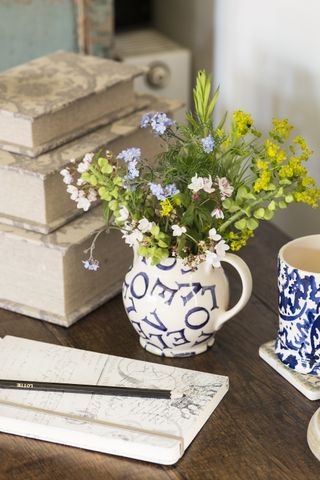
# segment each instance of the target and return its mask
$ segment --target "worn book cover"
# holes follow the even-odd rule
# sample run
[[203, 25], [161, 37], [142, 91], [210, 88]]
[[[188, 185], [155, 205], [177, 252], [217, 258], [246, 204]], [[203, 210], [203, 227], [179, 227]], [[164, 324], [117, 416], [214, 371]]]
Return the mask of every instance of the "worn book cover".
[[35, 156], [97, 127], [97, 122], [105, 123], [109, 121], [107, 114], [126, 108], [134, 103], [133, 79], [143, 72], [141, 68], [101, 58], [61, 51], [37, 59], [6, 71], [0, 74], [0, 148], [14, 152], [31, 156]]
[[0, 225], [0, 307], [67, 327], [120, 292], [124, 276], [130, 265], [132, 253], [130, 248], [122, 241], [120, 232], [103, 233], [97, 238], [95, 256], [99, 259], [101, 266], [96, 272], [89, 271], [84, 268], [82, 261], [89, 257], [89, 253], [83, 253], [91, 244], [95, 233], [105, 226], [101, 207], [97, 207], [49, 235], [45, 235], [20, 229], [7, 225]]
[[52, 231], [81, 213], [76, 207], [75, 202], [71, 200], [60, 173], [61, 169], [68, 165], [73, 158], [77, 161], [81, 160], [86, 153], [102, 150], [107, 148], [115, 153], [119, 153], [122, 149], [134, 146], [142, 149], [143, 156], [150, 160], [160, 151], [161, 145], [160, 139], [152, 134], [150, 130], [140, 128], [140, 122], [142, 115], [145, 111], [163, 111], [171, 115], [182, 103], [178, 101], [159, 99], [149, 96], [142, 96], [137, 98], [133, 106], [126, 109], [127, 115], [106, 126], [97, 129], [92, 132], [42, 155], [35, 159], [5, 151], [0, 149], [0, 179], [1, 183], [0, 196], [0, 222], [44, 233]]

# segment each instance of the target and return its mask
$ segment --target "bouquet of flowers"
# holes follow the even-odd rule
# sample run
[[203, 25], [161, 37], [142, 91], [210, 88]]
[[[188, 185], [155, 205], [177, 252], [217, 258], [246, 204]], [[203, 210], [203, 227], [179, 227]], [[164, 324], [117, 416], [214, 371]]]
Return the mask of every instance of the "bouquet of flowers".
[[[217, 268], [227, 249], [237, 251], [246, 244], [262, 220], [270, 220], [278, 209], [283, 209], [293, 202], [303, 202], [315, 207], [319, 205], [320, 190], [308, 173], [304, 164], [313, 153], [300, 135], [289, 141], [292, 128], [287, 119], [272, 119], [273, 126], [266, 139], [261, 140], [261, 134], [255, 127], [250, 115], [239, 110], [234, 112], [229, 129], [225, 128], [226, 114], [217, 125], [212, 119], [218, 95], [218, 89], [211, 95], [211, 77], [199, 71], [194, 92], [195, 114], [187, 112], [185, 124], [177, 124], [164, 113], [146, 113], [141, 119], [141, 128], [149, 128], [165, 142], [166, 147], [154, 163], [144, 158], [140, 148], [132, 147], [122, 151], [117, 156], [110, 152], [88, 153], [78, 165], [74, 163], [61, 171], [68, 191], [78, 207], [86, 211], [95, 200], [102, 200], [107, 229], [114, 228], [121, 230], [125, 242], [136, 249], [139, 255], [151, 260], [153, 265], [170, 256], [182, 258], [192, 269], [204, 261]], [[89, 258], [83, 262], [86, 268], [96, 270], [99, 265], [91, 247]]]

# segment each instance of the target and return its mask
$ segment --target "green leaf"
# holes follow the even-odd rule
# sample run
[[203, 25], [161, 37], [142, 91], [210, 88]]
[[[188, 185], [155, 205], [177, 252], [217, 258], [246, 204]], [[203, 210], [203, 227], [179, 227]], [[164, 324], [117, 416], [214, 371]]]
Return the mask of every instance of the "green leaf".
[[240, 186], [237, 192], [236, 196], [236, 200], [239, 201], [247, 198], [248, 192], [247, 188], [246, 187], [242, 185], [243, 186]]
[[277, 194], [276, 192], [274, 196], [276, 198], [279, 198], [283, 196], [284, 191], [283, 187], [280, 187], [278, 191], [277, 190]]
[[240, 219], [242, 220], [238, 220], [235, 224], [235, 227], [240, 230], [244, 230], [247, 226], [247, 220], [245, 219]]
[[294, 198], [292, 194], [289, 194], [285, 196], [285, 199], [286, 203], [292, 203], [294, 200]]
[[273, 211], [276, 210], [277, 205], [275, 201], [273, 200], [269, 203], [268, 208], [268, 209]]
[[159, 234], [160, 233], [160, 229], [158, 225], [154, 225], [151, 229], [151, 233], [156, 239]]
[[107, 191], [106, 187], [100, 187], [98, 191], [98, 193], [101, 199], [106, 201], [110, 201], [112, 198], [111, 193]]
[[257, 220], [253, 218], [249, 218], [247, 221], [247, 226], [250, 230], [254, 230], [258, 228], [259, 224], [258, 220]]
[[292, 182], [286, 178], [284, 178], [280, 180], [279, 183], [281, 185], [291, 185]]
[[254, 217], [258, 219], [262, 219], [264, 218], [265, 210], [263, 207], [261, 207], [257, 209], [254, 213]]
[[272, 219], [274, 215], [274, 211], [271, 210], [267, 208], [265, 211], [264, 219], [266, 220], [270, 220]]
[[285, 201], [280, 201], [279, 204], [278, 203], [280, 209], [284, 209], [287, 208], [287, 205]]
[[92, 186], [97, 186], [98, 182], [96, 176], [94, 175], [90, 175], [89, 182]]
[[112, 211], [115, 211], [118, 207], [118, 202], [115, 200], [113, 200], [109, 202], [109, 206]]
[[163, 248], [167, 248], [168, 246], [168, 244], [162, 240], [160, 239], [159, 238], [158, 242], [157, 242], [159, 247]]
[[223, 208], [225, 208], [227, 210], [229, 210], [232, 205], [233, 205], [233, 201], [230, 199], [229, 198], [225, 199], [222, 203]]

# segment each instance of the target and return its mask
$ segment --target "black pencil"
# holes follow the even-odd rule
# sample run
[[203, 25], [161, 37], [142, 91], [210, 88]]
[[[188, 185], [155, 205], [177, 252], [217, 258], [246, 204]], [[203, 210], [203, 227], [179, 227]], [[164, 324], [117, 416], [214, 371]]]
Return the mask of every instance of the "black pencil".
[[172, 395], [172, 390], [157, 389], [124, 387], [116, 386], [95, 385], [77, 384], [59, 383], [17, 380], [8, 380], [0, 379], [0, 389], [7, 389], [30, 390], [38, 391], [59, 392], [104, 395], [132, 397], [139, 397], [148, 398], [167, 399], [176, 398], [176, 395]]

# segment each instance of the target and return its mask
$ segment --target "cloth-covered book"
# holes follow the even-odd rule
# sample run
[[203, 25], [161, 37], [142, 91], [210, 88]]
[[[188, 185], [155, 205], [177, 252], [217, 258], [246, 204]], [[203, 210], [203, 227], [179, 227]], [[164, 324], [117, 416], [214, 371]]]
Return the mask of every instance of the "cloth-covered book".
[[109, 233], [102, 233], [96, 241], [96, 255], [102, 266], [97, 272], [90, 272], [83, 267], [82, 261], [89, 257], [89, 253], [83, 253], [90, 246], [96, 232], [105, 226], [101, 207], [97, 207], [52, 233], [47, 235], [28, 231], [7, 225], [0, 225], [0, 307], [67, 327], [120, 292], [124, 277], [129, 268], [132, 257], [131, 249], [121, 240], [121, 233], [113, 230]]
[[145, 129], [140, 129], [140, 122], [142, 115], [145, 111], [162, 111], [170, 115], [181, 105], [180, 101], [161, 99], [146, 95], [138, 96], [134, 104], [126, 114], [111, 123], [51, 151], [41, 155], [36, 159], [0, 150], [0, 180], [1, 184], [0, 195], [0, 222], [43, 233], [50, 233], [83, 212], [76, 208], [76, 203], [71, 200], [59, 171], [69, 164], [72, 158], [79, 162], [87, 152], [103, 151], [107, 148], [117, 154], [123, 149], [130, 147], [140, 147], [144, 158], [152, 159], [155, 155], [161, 151], [161, 143], [160, 139]]
[[28, 155], [33, 157], [51, 149], [97, 127], [97, 122], [104, 124], [109, 122], [108, 114], [129, 106], [134, 103], [135, 97], [133, 89], [133, 79], [143, 72], [142, 68], [91, 56], [59, 51], [5, 71], [0, 76], [0, 148], [14, 152]]
[[170, 400], [164, 399], [137, 398], [81, 394], [0, 389], [0, 431], [110, 454], [123, 456], [161, 464], [172, 464], [176, 463], [207, 421], [215, 421], [210, 416], [229, 389], [228, 377], [180, 368], [174, 366], [146, 362], [44, 343], [15, 337], [7, 336], [0, 340], [0, 378], [22, 380], [101, 385], [177, 390], [185, 396]]

